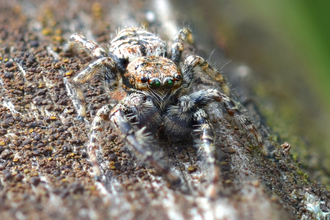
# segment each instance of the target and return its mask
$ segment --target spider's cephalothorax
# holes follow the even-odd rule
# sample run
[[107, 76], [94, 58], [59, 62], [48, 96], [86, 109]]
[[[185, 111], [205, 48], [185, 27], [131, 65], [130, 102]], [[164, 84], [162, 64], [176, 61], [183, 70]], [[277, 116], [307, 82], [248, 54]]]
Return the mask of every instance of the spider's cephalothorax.
[[[214, 134], [212, 126], [208, 120], [207, 113], [203, 110], [204, 106], [212, 102], [221, 102], [240, 127], [244, 130], [252, 133], [266, 154], [261, 137], [256, 129], [249, 119], [241, 113], [233, 100], [229, 98], [229, 89], [222, 75], [201, 57], [193, 55], [186, 58], [179, 69], [185, 39], [191, 37], [191, 31], [187, 28], [180, 30], [176, 37], [172, 46], [172, 53], [171, 58], [165, 57], [166, 51], [165, 43], [155, 35], [141, 28], [134, 27], [122, 30], [111, 42], [108, 53], [97, 44], [87, 40], [83, 36], [76, 34], [71, 35], [69, 45], [87, 51], [97, 60], [92, 63], [84, 70], [72, 79], [80, 105], [78, 118], [82, 119], [86, 115], [85, 104], [85, 98], [80, 85], [89, 80], [93, 75], [100, 73], [109, 88], [109, 94], [113, 100], [117, 100], [116, 104], [107, 104], [98, 111], [92, 123], [90, 142], [88, 150], [93, 165], [95, 177], [99, 177], [101, 173], [98, 164], [96, 153], [98, 146], [98, 135], [105, 120], [109, 120], [113, 128], [121, 134], [127, 144], [143, 162], [147, 162], [157, 169], [163, 172], [170, 181], [177, 183], [180, 179], [171, 173], [167, 167], [158, 161], [148, 149], [150, 142], [150, 133], [154, 134], [161, 125], [171, 141], [178, 141], [189, 136], [193, 137], [200, 152], [204, 157], [206, 164], [216, 177], [218, 172], [215, 159]], [[221, 89], [212, 88], [189, 93], [194, 78], [196, 69], [198, 69], [209, 76], [213, 81], [218, 82]]]
[[180, 87], [182, 83], [182, 77], [180, 72], [175, 64], [171, 60], [164, 57], [150, 56], [152, 57], [141, 57], [137, 58], [129, 64], [123, 78], [123, 87], [129, 91], [133, 91], [142, 92], [153, 97], [155, 104], [159, 107], [161, 111], [164, 111], [170, 99]]

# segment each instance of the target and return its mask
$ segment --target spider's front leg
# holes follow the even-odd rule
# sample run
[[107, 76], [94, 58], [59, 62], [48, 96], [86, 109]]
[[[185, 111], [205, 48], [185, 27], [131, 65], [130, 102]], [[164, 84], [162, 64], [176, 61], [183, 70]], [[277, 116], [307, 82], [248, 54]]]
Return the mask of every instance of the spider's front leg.
[[202, 90], [179, 98], [178, 104], [174, 106], [170, 106], [165, 116], [164, 125], [166, 132], [172, 140], [179, 140], [191, 133], [193, 126], [198, 127], [192, 130], [196, 133], [199, 134], [200, 138], [195, 140], [199, 146], [200, 144], [199, 150], [204, 156], [207, 163], [211, 164], [215, 163], [214, 137], [212, 125], [207, 121], [207, 114], [201, 109], [206, 105], [212, 102], [221, 100], [221, 93], [214, 89], [210, 89], [206, 90]]
[[[82, 84], [89, 80], [95, 75], [99, 73], [103, 73], [102, 77], [103, 77], [111, 84], [111, 83], [115, 84], [117, 81], [117, 74], [116, 63], [113, 58], [109, 57], [104, 57], [98, 59], [92, 63], [88, 65], [88, 67], [82, 71], [76, 76], [73, 78], [72, 82], [77, 94], [77, 97], [73, 97], [74, 99], [78, 99], [78, 101], [80, 105], [78, 111], [78, 119], [83, 120], [83, 119], [86, 115], [86, 101], [84, 93], [83, 94]], [[110, 87], [113, 85], [108, 85]], [[103, 78], [101, 79], [104, 80]]]
[[216, 164], [216, 152], [214, 144], [214, 134], [212, 125], [209, 123], [207, 114], [202, 109], [202, 107], [212, 102], [221, 100], [220, 92], [214, 89], [209, 89], [207, 90], [202, 90], [179, 98], [178, 104], [174, 106], [170, 106], [165, 116], [164, 125], [165, 130], [171, 140], [175, 141], [180, 140], [185, 137], [189, 137], [192, 132], [194, 135], [194, 141], [198, 150], [198, 154], [201, 155], [204, 160], [204, 164], [211, 176], [212, 184], [211, 182], [210, 188], [211, 192], [208, 192], [209, 196], [213, 197], [215, 192], [215, 184], [219, 176], [219, 169]]
[[93, 124], [91, 139], [89, 149], [91, 159], [96, 177], [100, 176], [101, 172], [99, 168], [96, 155], [97, 145], [97, 135], [102, 126], [102, 120], [110, 120], [112, 127], [119, 133], [126, 144], [142, 162], [148, 163], [153, 167], [164, 174], [166, 177], [172, 184], [177, 185], [181, 183], [180, 178], [172, 173], [168, 167], [162, 164], [156, 159], [148, 148], [150, 141], [150, 137], [145, 130], [150, 131], [155, 130], [155, 128], [159, 126], [161, 122], [161, 117], [157, 109], [154, 105], [151, 99], [143, 94], [137, 93], [132, 93], [119, 104], [117, 105], [111, 110], [111, 106], [105, 106], [99, 110]]
[[191, 129], [195, 122], [193, 118], [197, 118], [193, 115], [200, 110], [204, 106], [212, 102], [221, 100], [220, 92], [214, 89], [210, 89], [206, 90], [202, 90], [197, 92], [191, 93], [193, 94], [183, 96], [178, 99], [177, 105], [173, 105], [169, 107], [167, 112], [165, 114], [164, 120], [164, 124], [165, 130], [171, 140], [175, 141], [180, 140], [184, 137], [190, 134], [192, 130]]
[[91, 129], [91, 133], [89, 146], [87, 148], [91, 163], [92, 163], [94, 177], [98, 180], [100, 180], [101, 176], [101, 172], [97, 158], [97, 153], [96, 153], [99, 147], [98, 144], [99, 132], [103, 130], [104, 121], [108, 121], [112, 110], [114, 106], [113, 104], [109, 104], [105, 106], [104, 106], [100, 109], [98, 111], [95, 117], [94, 118]]
[[268, 155], [268, 151], [264, 145], [263, 141], [261, 136], [249, 118], [244, 115], [239, 109], [235, 102], [229, 97], [229, 88], [224, 79], [222, 75], [216, 70], [206, 61], [202, 58], [198, 56], [190, 56], [186, 59], [182, 69], [183, 76], [183, 80], [182, 87], [189, 87], [194, 77], [195, 72], [195, 68], [199, 68], [221, 84], [221, 87], [224, 93], [219, 92], [219, 101], [223, 103], [226, 109], [230, 115], [234, 117], [234, 119], [238, 125], [246, 131], [251, 132], [257, 141], [259, 145], [262, 149], [264, 155]]
[[217, 191], [216, 185], [218, 181], [220, 174], [220, 169], [217, 165], [216, 160], [217, 157], [214, 142], [215, 137], [214, 136], [213, 128], [207, 119], [208, 117], [206, 113], [202, 109], [198, 109], [193, 116], [195, 128], [194, 132], [195, 134], [195, 142], [198, 149], [198, 153], [203, 156], [206, 169], [210, 174], [211, 179], [211, 183], [207, 191], [207, 195], [211, 198], [215, 198]]
[[203, 155], [206, 165], [210, 170], [213, 170], [212, 174], [215, 176], [217, 175], [216, 173], [217, 169], [215, 168], [216, 166], [216, 156], [214, 142], [214, 134], [212, 125], [208, 122], [207, 118], [208, 118], [206, 113], [201, 109], [199, 109], [193, 114], [194, 128], [195, 126], [194, 132], [197, 138], [195, 138], [195, 142], [196, 142], [198, 148], [199, 154]]

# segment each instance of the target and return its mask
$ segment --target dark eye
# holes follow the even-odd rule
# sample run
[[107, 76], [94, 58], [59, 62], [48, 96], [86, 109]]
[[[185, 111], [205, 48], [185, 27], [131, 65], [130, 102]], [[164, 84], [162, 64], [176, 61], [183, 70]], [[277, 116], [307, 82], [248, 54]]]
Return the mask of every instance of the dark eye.
[[173, 81], [171, 78], [167, 78], [164, 83], [165, 88], [171, 88], [172, 87], [174, 82]]
[[174, 76], [174, 79], [177, 81], [181, 80], [181, 75], [178, 75]]
[[151, 79], [149, 83], [150, 87], [150, 88], [154, 89], [158, 89], [159, 88], [161, 84], [159, 79], [152, 79], [152, 81]]
[[144, 76], [142, 76], [140, 80], [141, 80], [142, 83], [146, 83], [148, 80], [148, 78]]

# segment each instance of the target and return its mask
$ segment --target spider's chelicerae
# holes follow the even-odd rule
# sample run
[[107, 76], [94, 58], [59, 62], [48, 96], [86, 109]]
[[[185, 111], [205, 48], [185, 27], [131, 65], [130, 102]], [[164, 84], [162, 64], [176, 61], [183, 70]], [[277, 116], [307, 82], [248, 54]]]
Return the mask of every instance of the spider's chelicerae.
[[[117, 100], [115, 104], [111, 103], [99, 109], [92, 123], [90, 142], [88, 150], [93, 167], [95, 177], [100, 177], [101, 173], [98, 163], [96, 153], [98, 146], [98, 133], [101, 129], [105, 120], [110, 121], [112, 127], [120, 133], [126, 143], [141, 160], [150, 164], [155, 168], [161, 171], [170, 181], [177, 183], [180, 179], [171, 173], [168, 167], [155, 158], [152, 153], [148, 150], [149, 136], [155, 133], [162, 124], [163, 129], [171, 141], [178, 141], [184, 137], [190, 136], [194, 138], [198, 150], [204, 157], [207, 166], [216, 173], [216, 162], [213, 127], [208, 120], [207, 114], [202, 108], [212, 102], [221, 102], [230, 115], [232, 115], [239, 126], [254, 135], [260, 146], [263, 146], [261, 137], [256, 129], [249, 119], [241, 113], [233, 100], [229, 96], [229, 89], [222, 75], [201, 57], [194, 55], [188, 57], [180, 64], [185, 40], [191, 38], [191, 30], [187, 28], [181, 29], [174, 39], [171, 51], [171, 58], [166, 57], [166, 44], [158, 37], [142, 28], [133, 27], [121, 30], [111, 42], [108, 53], [96, 43], [85, 39], [82, 35], [74, 34], [70, 37], [69, 44], [71, 48], [75, 47], [91, 54], [96, 60], [74, 77], [72, 82], [77, 93], [76, 97], [80, 103], [79, 110], [79, 118], [83, 119], [86, 113], [86, 103], [81, 84], [87, 81], [94, 75], [100, 73], [104, 76], [104, 80], [109, 88], [109, 92], [112, 100]], [[195, 68], [199, 68], [221, 86], [222, 91], [215, 89], [207, 89], [189, 93], [195, 74]]]

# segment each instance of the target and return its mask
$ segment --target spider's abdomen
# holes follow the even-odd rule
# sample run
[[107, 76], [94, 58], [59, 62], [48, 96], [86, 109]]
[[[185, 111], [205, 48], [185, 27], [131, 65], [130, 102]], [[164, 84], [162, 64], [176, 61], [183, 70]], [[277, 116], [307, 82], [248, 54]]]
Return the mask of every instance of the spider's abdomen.
[[155, 35], [141, 28], [134, 27], [128, 28], [121, 31], [118, 34], [112, 41], [109, 49], [110, 53], [114, 54], [120, 59], [126, 59], [130, 62], [134, 60], [135, 58], [145, 56], [163, 56], [166, 52], [166, 47], [165, 42]]

